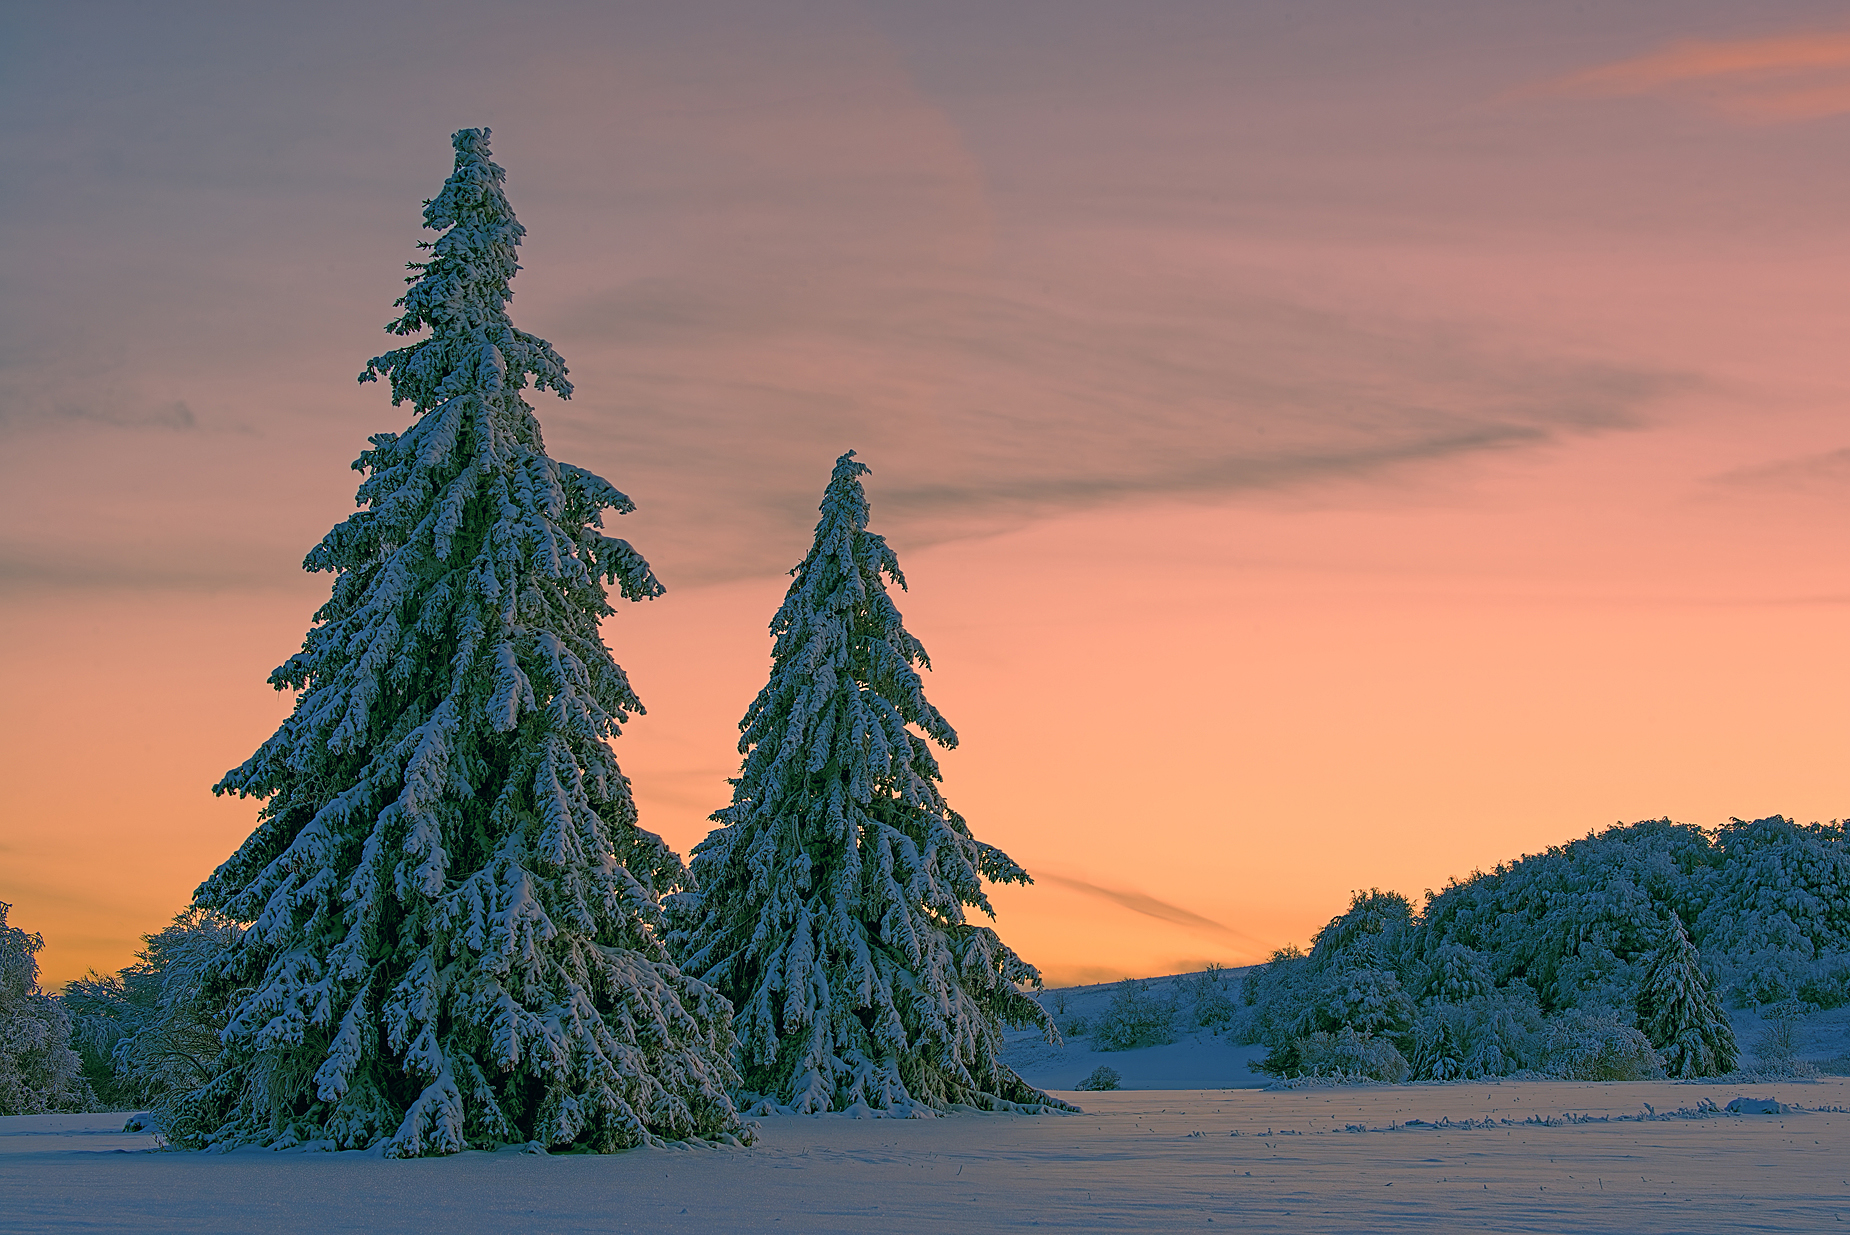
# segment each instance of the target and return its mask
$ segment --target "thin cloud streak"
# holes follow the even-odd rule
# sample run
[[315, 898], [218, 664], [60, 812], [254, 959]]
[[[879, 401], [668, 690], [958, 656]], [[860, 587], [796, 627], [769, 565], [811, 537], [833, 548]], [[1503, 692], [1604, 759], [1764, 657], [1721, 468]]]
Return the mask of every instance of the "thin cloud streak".
[[1813, 120], [1850, 112], [1850, 30], [1817, 30], [1729, 40], [1681, 39], [1644, 55], [1593, 67], [1539, 87], [1534, 93], [1578, 97], [1633, 97], [1657, 94], [1693, 93], [1729, 115], [1768, 122]]
[[1708, 484], [1733, 488], [1785, 492], [1796, 490], [1834, 490], [1850, 483], [1850, 447], [1836, 450], [1732, 469], [1707, 477]]
[[1081, 879], [1042, 871], [1036, 873], [1035, 878], [1116, 904], [1133, 912], [1200, 932], [1221, 936], [1263, 950], [1266, 946], [1261, 941], [1205, 916], [1133, 889], [1112, 888]]
[[[162, 592], [207, 595], [303, 590], [303, 577], [292, 569], [293, 563], [244, 554], [216, 562], [202, 561], [196, 545], [189, 552], [115, 557], [102, 554], [50, 556], [29, 546], [0, 544], [0, 595], [18, 595], [30, 592]], [[308, 589], [326, 591], [326, 581], [305, 584]]]

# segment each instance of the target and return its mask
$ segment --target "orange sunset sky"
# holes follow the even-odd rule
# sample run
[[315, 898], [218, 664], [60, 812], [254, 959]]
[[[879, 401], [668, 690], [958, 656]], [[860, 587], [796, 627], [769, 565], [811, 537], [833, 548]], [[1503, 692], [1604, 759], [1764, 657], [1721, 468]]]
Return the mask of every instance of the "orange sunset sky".
[[1056, 984], [1247, 962], [1309, 936], [1361, 887], [1421, 890], [1624, 819], [1850, 814], [1850, 25], [1841, 3], [1167, 2], [897, 3], [15, 4], [0, 21], [0, 248], [0, 893], [15, 925], [44, 934], [44, 983], [123, 965], [253, 826], [256, 805], [208, 793], [289, 711], [264, 678], [298, 643], [329, 581], [300, 571], [302, 555], [350, 509], [365, 435], [404, 427], [385, 390], [353, 379], [375, 353], [458, 127], [488, 125], [528, 239], [512, 314], [565, 355], [578, 394], [534, 399], [554, 455], [606, 475], [641, 507], [619, 523], [670, 589], [608, 622], [605, 635], [649, 707], [617, 744], [647, 825], [685, 854], [726, 799], [738, 719], [768, 670], [767, 621], [805, 548], [832, 459], [852, 446], [869, 465], [874, 524], [898, 548], [912, 587], [899, 604], [935, 663], [926, 688], [964, 740], [945, 760], [948, 800], [1038, 880], [995, 892], [1003, 936]]

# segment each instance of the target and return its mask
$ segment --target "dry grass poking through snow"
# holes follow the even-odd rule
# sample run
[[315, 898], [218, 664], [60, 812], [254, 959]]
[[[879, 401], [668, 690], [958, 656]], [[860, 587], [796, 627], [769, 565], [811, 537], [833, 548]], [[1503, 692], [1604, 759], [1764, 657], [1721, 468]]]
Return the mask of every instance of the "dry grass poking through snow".
[[136, 1152], [151, 1141], [119, 1133], [120, 1115], [0, 1118], [0, 1185], [6, 1230], [280, 1231], [285, 1230], [931, 1232], [1016, 1229], [1332, 1231], [1444, 1230], [1653, 1232], [1850, 1230], [1850, 1079], [1750, 1087], [1743, 1092], [1813, 1109], [1779, 1115], [1670, 1115], [1740, 1095], [1729, 1086], [1542, 1082], [1279, 1091], [1136, 1091], [1075, 1095], [1090, 1113], [1065, 1117], [964, 1116], [912, 1121], [771, 1117], [755, 1150], [649, 1149], [605, 1158], [473, 1153], [440, 1160], [389, 1162], [357, 1155], [240, 1153], [224, 1157]]

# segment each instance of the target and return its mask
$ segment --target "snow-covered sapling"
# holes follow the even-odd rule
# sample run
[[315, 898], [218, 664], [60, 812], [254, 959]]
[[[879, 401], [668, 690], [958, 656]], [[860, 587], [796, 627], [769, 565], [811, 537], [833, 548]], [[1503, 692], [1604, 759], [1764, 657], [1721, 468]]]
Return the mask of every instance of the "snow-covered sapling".
[[924, 694], [918, 667], [930, 667], [923, 646], [907, 631], [886, 586], [905, 583], [895, 553], [868, 526], [868, 504], [860, 478], [868, 469], [847, 453], [836, 462], [813, 543], [770, 626], [775, 639], [770, 679], [741, 720], [743, 762], [730, 805], [712, 815], [720, 825], [694, 849], [691, 867], [700, 891], [677, 904], [673, 945], [684, 969], [716, 985], [734, 1001], [747, 1089], [807, 1113], [864, 1104], [879, 1111], [969, 1104], [991, 1109], [1052, 1102], [1000, 1061], [1003, 1024], [1035, 1026], [1057, 1041], [1049, 1016], [1022, 988], [1041, 986], [1038, 972], [1005, 946], [993, 929], [966, 921], [967, 907], [993, 915], [981, 881], [1029, 883], [1028, 875], [1001, 851], [979, 841], [941, 795], [932, 742], [951, 748], [957, 735]]
[[1635, 1000], [1639, 1028], [1652, 1043], [1669, 1075], [1685, 1078], [1719, 1075], [1735, 1069], [1738, 1053], [1731, 1022], [1702, 969], [1700, 957], [1675, 911], [1666, 911], [1662, 943], [1641, 984]]
[[290, 718], [216, 790], [265, 799], [258, 828], [197, 892], [198, 905], [248, 926], [220, 959], [219, 981], [230, 994], [223, 1052], [172, 1134], [189, 1145], [321, 1142], [409, 1157], [514, 1141], [613, 1150], [660, 1138], [728, 1136], [742, 1126], [731, 1101], [733, 1040], [724, 999], [671, 964], [662, 942], [660, 897], [679, 886], [685, 870], [659, 838], [643, 830], [609, 742], [641, 704], [599, 635], [610, 583], [631, 600], [662, 591], [645, 560], [625, 542], [601, 534], [603, 511], [629, 512], [632, 502], [600, 476], [549, 457], [523, 387], [570, 395], [564, 362], [546, 341], [515, 328], [506, 310], [523, 230], [508, 203], [485, 129], [455, 133], [455, 169], [423, 218], [441, 236], [412, 274], [393, 333], [426, 337], [370, 361], [360, 380], [390, 379], [394, 404], [411, 401], [417, 419], [403, 434], [379, 433], [359, 459], [358, 512], [329, 532], [304, 565], [336, 576], [301, 650], [271, 675], [273, 686], [299, 692]]
[[1799, 1054], [1801, 1044], [1800, 1021], [1805, 1006], [1794, 1000], [1787, 1000], [1765, 1006], [1762, 1010], [1763, 1029], [1753, 1043], [1752, 1052], [1758, 1072], [1789, 1075], [1802, 1071]]

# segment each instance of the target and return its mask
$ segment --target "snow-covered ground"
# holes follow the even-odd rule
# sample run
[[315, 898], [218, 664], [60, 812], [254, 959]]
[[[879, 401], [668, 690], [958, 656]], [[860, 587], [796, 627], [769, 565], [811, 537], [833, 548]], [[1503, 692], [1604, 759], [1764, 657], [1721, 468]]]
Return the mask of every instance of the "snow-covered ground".
[[[668, 1147], [609, 1156], [476, 1153], [398, 1163], [360, 1154], [240, 1152], [222, 1156], [161, 1152], [153, 1136], [122, 1132], [124, 1114], [0, 1117], [0, 1231], [672, 1231], [929, 1232], [1017, 1229], [1335, 1231], [1449, 1230], [1658, 1232], [1850, 1230], [1850, 1078], [1685, 1084], [1519, 1081], [1269, 1090], [1245, 1062], [1259, 1052], [1202, 1030], [1166, 1046], [1098, 1053], [1080, 1036], [1057, 1048], [1014, 1034], [1005, 1057], [1031, 1080], [1085, 1107], [1081, 1116], [962, 1115], [912, 1120], [767, 1116], [751, 1150]], [[1850, 1052], [1850, 1008], [1804, 1018], [1801, 1055], [1824, 1065]], [[1113, 995], [1110, 985], [1047, 993], [1057, 1015], [1097, 1017]], [[1070, 1086], [1104, 1062], [1122, 1074], [1120, 1092], [1073, 1092]], [[1726, 1114], [1735, 1097], [1772, 1099], [1790, 1109], [1774, 1114]], [[1188, 993], [1191, 976], [1149, 981], [1152, 996]], [[1736, 1016], [1744, 1047], [1761, 1029], [1754, 1014]]]
[[959, 1115], [930, 1120], [863, 1120], [782, 1116], [763, 1119], [761, 1143], [753, 1149], [650, 1149], [605, 1157], [475, 1153], [397, 1163], [363, 1155], [242, 1152], [221, 1156], [153, 1152], [153, 1138], [121, 1133], [122, 1116], [25, 1116], [0, 1119], [0, 1229], [11, 1231], [682, 1231], [929, 1232], [1016, 1229], [1338, 1231], [1481, 1229], [1504, 1231], [1830, 1231], [1850, 1218], [1850, 1079], [1749, 1086], [1751, 1094], [1811, 1109], [1777, 1114], [1675, 1114], [1739, 1096], [1731, 1086], [1538, 1082], [1290, 1090], [1148, 1090], [1076, 1095], [1088, 1113], [1070, 1116]]

